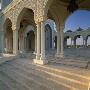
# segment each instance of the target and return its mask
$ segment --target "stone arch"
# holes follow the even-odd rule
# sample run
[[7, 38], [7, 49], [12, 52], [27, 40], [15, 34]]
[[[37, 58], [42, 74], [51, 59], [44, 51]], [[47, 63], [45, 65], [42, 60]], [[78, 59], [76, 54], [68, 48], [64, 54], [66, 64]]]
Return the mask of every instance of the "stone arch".
[[20, 27], [20, 22], [22, 18], [22, 15], [27, 11], [25, 10], [30, 10], [31, 12], [32, 14], [33, 12], [33, 20], [35, 18], [34, 14], [34, 10], [33, 9], [29, 9], [29, 8], [24, 7], [22, 8], [21, 9], [18, 14], [16, 18], [16, 26], [18, 30]]
[[[33, 29], [36, 28], [35, 20], [34, 20], [34, 13], [32, 9], [29, 9], [29, 8], [23, 8], [23, 10], [20, 12], [20, 15], [18, 16], [17, 24], [18, 26], [17, 27], [19, 28], [17, 30], [18, 30], [18, 35], [20, 36], [18, 37], [18, 48], [21, 53], [22, 51], [28, 51], [26, 50], [26, 45], [25, 44], [26, 44], [26, 40], [27, 38], [25, 37], [25, 33], [27, 37], [28, 32], [30, 32], [30, 30], [31, 28]], [[28, 39], [30, 37], [30, 35], [28, 35]], [[28, 30], [26, 32], [26, 27]], [[29, 26], [30, 25], [34, 27], [31, 27]], [[35, 36], [34, 34], [33, 35]], [[35, 50], [35, 49], [33, 48]], [[29, 30], [29, 31], [28, 31]], [[29, 33], [30, 34], [30, 33]], [[29, 44], [28, 45], [29, 45]]]
[[31, 31], [33, 31], [35, 35], [35, 30], [33, 26], [29, 25], [28, 27], [27, 25], [25, 32], [25, 36], [27, 36], [27, 33]]
[[[55, 0], [44, 0], [44, 1], [42, 1], [42, 9], [41, 9], [41, 12], [42, 12], [41, 14], [42, 14], [42, 16], [44, 16], [45, 18], [48, 18], [48, 17], [54, 20], [55, 22], [59, 22], [59, 24], [62, 24], [64, 20], [64, 19], [67, 15], [65, 14], [67, 9], [66, 7], [65, 8], [63, 4], [65, 4], [65, 3], [63, 3], [62, 1], [58, 0], [56, 2]], [[54, 9], [53, 9], [54, 13], [51, 13], [52, 12], [52, 10], [49, 10], [52, 6], [55, 6]], [[58, 8], [59, 10], [58, 12], [60, 12], [61, 11], [62, 13], [57, 13], [57, 9], [56, 10], [54, 10], [55, 8]], [[59, 2], [59, 4], [56, 5], [51, 5], [54, 4], [54, 1], [56, 3]], [[62, 8], [62, 10], [60, 8]], [[57, 7], [57, 6], [59, 6]], [[48, 14], [50, 14], [48, 15]], [[60, 5], [59, 4], [60, 4]], [[41, 7], [41, 6], [40, 6]], [[40, 12], [40, 11], [39, 12]], [[63, 12], [62, 11], [63, 11]]]
[[13, 53], [13, 37], [12, 24], [11, 20], [8, 18], [7, 18], [4, 24], [4, 47], [5, 53]]
[[9, 22], [12, 28], [12, 19], [9, 17], [4, 17], [3, 24], [3, 28], [4, 32], [5, 32], [7, 25], [8, 21]]
[[[43, 4], [43, 15], [45, 15], [46, 16], [47, 13], [48, 13], [49, 8], [54, 1], [54, 0], [44, 0], [43, 2], [45, 3]], [[87, 3], [86, 3], [87, 1], [81, 1], [79, 0], [77, 2], [79, 6], [78, 10], [90, 10], [90, 7], [88, 6], [90, 4], [86, 5]], [[68, 4], [68, 0], [67, 1], [66, 0], [64, 1], [64, 0], [59, 0], [62, 5], [64, 6], [67, 7]], [[69, 15], [71, 15], [72, 13], [67, 12], [63, 20], [64, 23]], [[90, 1], [87, 2], [90, 3]], [[66, 8], [66, 10], [68, 9]], [[86, 6], [85, 5], [86, 5]], [[63, 11], [63, 10], [62, 10]]]
[[[77, 48], [81, 46], [82, 48], [83, 42], [83, 36], [81, 35], [76, 35], [74, 38], [74, 44]], [[77, 39], [81, 39], [82, 40], [77, 40]], [[78, 43], [78, 41], [79, 41], [79, 42]]]

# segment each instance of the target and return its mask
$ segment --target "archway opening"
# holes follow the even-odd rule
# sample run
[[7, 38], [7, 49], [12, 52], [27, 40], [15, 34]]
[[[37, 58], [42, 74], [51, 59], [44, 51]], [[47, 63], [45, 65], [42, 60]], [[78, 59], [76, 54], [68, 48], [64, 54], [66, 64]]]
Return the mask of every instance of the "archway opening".
[[[34, 19], [34, 14], [33, 10], [26, 8], [24, 8], [21, 12], [18, 18], [18, 22], [17, 22], [19, 25], [19, 31], [18, 29], [19, 36], [18, 41], [19, 45], [18, 43], [18, 48], [20, 52], [29, 51], [33, 50], [34, 52], [35, 50], [35, 45], [36, 43], [35, 41], [36, 37], [35, 39], [36, 35], [37, 34], [33, 34], [37, 32], [35, 31], [36, 29], [35, 30], [36, 26]], [[30, 26], [34, 27], [31, 31], [31, 27], [28, 27]], [[34, 33], [33, 31], [34, 29]], [[30, 31], [27, 31], [28, 30]]]
[[82, 48], [83, 46], [83, 37], [81, 35], [77, 35], [76, 37], [75, 35], [74, 41], [75, 47], [78, 48]]
[[84, 53], [86, 52], [87, 54], [88, 50], [87, 48], [86, 50], [87, 44], [86, 36], [89, 34], [90, 21], [88, 19], [90, 16], [90, 11], [86, 10], [78, 10], [76, 11], [70, 15], [69, 16], [66, 21], [65, 24], [64, 34], [65, 36], [69, 35], [67, 36], [72, 37], [71, 40], [72, 38], [72, 42], [70, 41], [68, 41], [68, 43], [73, 42], [72, 48], [70, 49], [64, 49], [65, 53], [67, 53], [69, 57], [73, 56], [77, 58], [78, 56], [83, 57], [81, 56], [86, 57]]
[[68, 36], [64, 38], [64, 47], [67, 48], [71, 48], [72, 47], [72, 43], [71, 38], [72, 37]]
[[12, 27], [12, 23], [10, 19], [6, 19], [5, 23], [4, 24], [4, 52], [7, 53], [12, 54], [13, 52], [13, 34]]
[[90, 48], [90, 35], [88, 35], [86, 39], [86, 47]]
[[35, 51], [35, 35], [33, 31], [29, 31], [27, 34], [27, 38], [26, 36], [27, 42], [26, 41], [27, 48], [26, 46], [28, 52], [29, 51]]

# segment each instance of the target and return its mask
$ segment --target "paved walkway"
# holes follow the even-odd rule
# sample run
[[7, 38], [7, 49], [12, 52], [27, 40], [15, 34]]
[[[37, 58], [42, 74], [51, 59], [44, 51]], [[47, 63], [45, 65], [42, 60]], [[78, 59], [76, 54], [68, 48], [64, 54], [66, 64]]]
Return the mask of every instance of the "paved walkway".
[[41, 71], [37, 70], [36, 69], [34, 66], [35, 65], [30, 65], [29, 67], [28, 63], [31, 63], [31, 61], [26, 59], [18, 59], [16, 60], [8, 61], [1, 64], [0, 65], [0, 90], [71, 90], [65, 87], [50, 80], [49, 79], [50, 75], [47, 74]]

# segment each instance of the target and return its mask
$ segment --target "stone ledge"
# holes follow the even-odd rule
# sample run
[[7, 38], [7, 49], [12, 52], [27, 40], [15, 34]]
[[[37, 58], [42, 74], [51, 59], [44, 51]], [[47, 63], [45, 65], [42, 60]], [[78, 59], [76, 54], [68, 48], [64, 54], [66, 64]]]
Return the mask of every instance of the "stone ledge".
[[48, 61], [46, 60], [38, 60], [34, 59], [33, 62], [36, 64], [44, 65], [48, 63]]

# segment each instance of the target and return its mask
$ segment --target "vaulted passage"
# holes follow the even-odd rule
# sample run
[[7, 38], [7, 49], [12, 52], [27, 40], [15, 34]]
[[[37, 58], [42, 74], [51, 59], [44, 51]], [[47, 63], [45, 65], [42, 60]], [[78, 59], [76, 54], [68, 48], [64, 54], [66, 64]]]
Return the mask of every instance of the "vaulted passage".
[[6, 19], [5, 23], [4, 26], [5, 24], [4, 28], [5, 32], [4, 30], [4, 52], [7, 53], [13, 53], [13, 37], [12, 24], [10, 20], [11, 19]]
[[20, 52], [35, 51], [35, 47], [36, 39], [35, 40], [36, 36], [36, 28], [35, 30], [36, 26], [34, 20], [34, 14], [32, 10], [25, 8], [21, 11], [21, 12], [18, 18], [18, 22], [17, 22], [20, 26], [20, 27], [18, 31], [18, 48], [19, 52]]
[[27, 33], [27, 38], [26, 36], [27, 40], [26, 38], [27, 42], [26, 43], [27, 47], [26, 47], [28, 51], [34, 51], [35, 49], [35, 35], [33, 31], [31, 31]]

